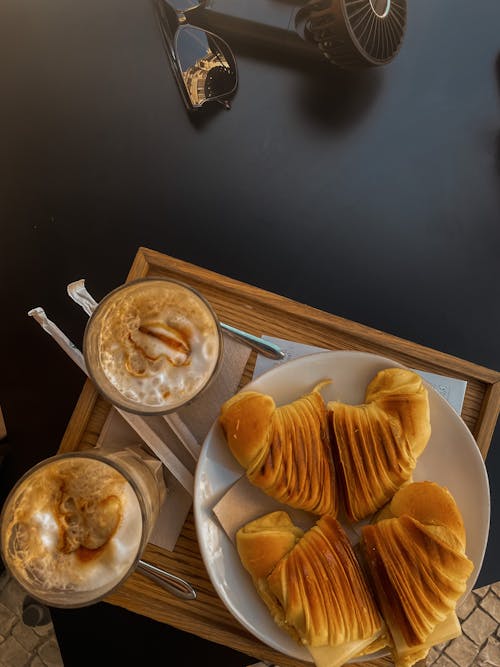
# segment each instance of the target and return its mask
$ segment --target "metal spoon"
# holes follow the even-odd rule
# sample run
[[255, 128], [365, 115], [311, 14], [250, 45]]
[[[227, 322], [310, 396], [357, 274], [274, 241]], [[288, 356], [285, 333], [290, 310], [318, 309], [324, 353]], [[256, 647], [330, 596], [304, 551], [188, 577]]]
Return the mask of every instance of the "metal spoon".
[[269, 358], [279, 360], [284, 359], [285, 353], [275, 344], [255, 336], [245, 331], [240, 330], [229, 325], [219, 321], [221, 328], [229, 335], [253, 348], [259, 353]]
[[194, 600], [197, 596], [195, 589], [186, 581], [167, 571], [157, 567], [143, 560], [139, 560], [137, 568], [140, 572], [172, 594], [182, 599], [189, 600]]

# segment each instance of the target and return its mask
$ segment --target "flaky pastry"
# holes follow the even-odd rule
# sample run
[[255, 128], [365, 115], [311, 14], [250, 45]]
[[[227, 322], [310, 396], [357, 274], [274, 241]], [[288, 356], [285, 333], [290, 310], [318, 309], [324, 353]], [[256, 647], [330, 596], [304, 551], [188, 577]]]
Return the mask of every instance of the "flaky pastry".
[[385, 504], [403, 484], [410, 479], [418, 458], [427, 444], [431, 432], [428, 393], [420, 376], [415, 372], [401, 368], [389, 368], [379, 372], [368, 385], [364, 404], [355, 406], [337, 401], [327, 402], [328, 417], [332, 430], [332, 444], [337, 474], [342, 486], [345, 507], [348, 518], [354, 523], [372, 514]]
[[473, 569], [473, 564], [465, 554], [465, 532], [461, 514], [452, 495], [447, 489], [432, 482], [415, 482], [402, 487], [394, 496], [387, 509], [380, 514], [383, 518], [374, 524], [363, 527], [361, 545], [369, 576], [380, 608], [392, 638], [392, 649], [396, 667], [409, 667], [425, 657], [432, 646], [459, 636], [461, 629], [455, 611], [457, 602], [466, 589], [467, 580]]
[[259, 518], [239, 530], [235, 539], [242, 564], [251, 575], [259, 593], [269, 609], [276, 623], [309, 650], [317, 665], [336, 667], [365, 652], [381, 637], [384, 627], [373, 598], [346, 534], [338, 521], [330, 515], [322, 516], [311, 529], [303, 533], [295, 527], [285, 512], [275, 512]]
[[326, 514], [338, 515], [338, 493], [332, 456], [325, 403], [319, 391], [326, 382], [321, 382], [309, 393], [286, 405], [277, 407], [271, 396], [254, 391], [240, 392], [223, 404], [219, 420], [231, 452], [246, 472], [248, 480], [270, 496], [287, 505], [319, 515]]

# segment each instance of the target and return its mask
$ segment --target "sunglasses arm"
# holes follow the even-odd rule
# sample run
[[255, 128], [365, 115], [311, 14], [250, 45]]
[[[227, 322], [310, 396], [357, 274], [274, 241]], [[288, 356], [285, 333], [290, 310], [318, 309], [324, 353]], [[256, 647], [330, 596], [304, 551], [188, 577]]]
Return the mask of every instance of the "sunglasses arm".
[[322, 57], [321, 53], [315, 43], [306, 40], [303, 34], [302, 18], [304, 2], [285, 2], [281, 0], [205, 0], [200, 6], [187, 13], [189, 21], [207, 29], [226, 35], [263, 43], [267, 45], [294, 49], [299, 51], [303, 54], [315, 57]]

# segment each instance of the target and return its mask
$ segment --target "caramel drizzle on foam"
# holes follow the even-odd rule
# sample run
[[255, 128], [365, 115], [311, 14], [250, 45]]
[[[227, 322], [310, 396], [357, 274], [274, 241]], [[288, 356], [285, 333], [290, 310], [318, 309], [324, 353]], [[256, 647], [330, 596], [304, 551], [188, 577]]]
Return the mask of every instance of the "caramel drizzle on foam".
[[[148, 322], [139, 326], [137, 331], [145, 337], [142, 344], [135, 340], [133, 334], [129, 332], [128, 339], [133, 347], [146, 361], [143, 370], [139, 370], [132, 365], [131, 360], [131, 355], [129, 354], [126, 361], [126, 366], [129, 373], [137, 377], [143, 377], [147, 371], [147, 362], [154, 362], [162, 358], [166, 359], [172, 366], [176, 367], [190, 365], [191, 348], [188, 341], [188, 337], [187, 333], [170, 326], [163, 322], [153, 321], [155, 322]], [[163, 348], [160, 352], [155, 354], [152, 349], [147, 349], [148, 338], [153, 345], [158, 342], [161, 343]]]
[[99, 557], [105, 550], [118, 528], [122, 518], [122, 505], [118, 496], [113, 493], [107, 495], [97, 501], [92, 498], [83, 498], [72, 493], [67, 487], [65, 480], [61, 478], [57, 492], [55, 517], [59, 528], [59, 538], [57, 548], [60, 553], [67, 554], [74, 553], [83, 564]]

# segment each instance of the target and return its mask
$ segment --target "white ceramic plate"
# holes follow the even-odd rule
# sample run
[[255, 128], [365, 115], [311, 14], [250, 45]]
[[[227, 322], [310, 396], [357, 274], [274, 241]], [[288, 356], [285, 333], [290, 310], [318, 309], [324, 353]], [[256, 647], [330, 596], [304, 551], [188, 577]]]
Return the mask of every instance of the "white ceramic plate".
[[[241, 478], [243, 471], [231, 455], [219, 424], [215, 422], [204, 442], [195, 477], [194, 514], [198, 539], [203, 559], [211, 580], [221, 599], [237, 620], [260, 640], [275, 649], [298, 659], [311, 661], [311, 656], [276, 625], [264, 604], [256, 592], [250, 577], [241, 565], [236, 549], [213, 512], [214, 507], [236, 481]], [[472, 589], [480, 570], [486, 546], [489, 528], [490, 508], [489, 485], [485, 466], [476, 443], [466, 425], [442, 396], [426, 383], [429, 393], [432, 436], [414, 471], [414, 481], [431, 480], [447, 487], [454, 496], [463, 516], [467, 537], [467, 554], [474, 564], [474, 570], [468, 581], [467, 594]], [[333, 383], [321, 391], [325, 400], [338, 400], [352, 404], [363, 403], [366, 386], [380, 369], [401, 365], [389, 359], [366, 353], [352, 351], [334, 351], [309, 355], [283, 364], [265, 373], [244, 388], [271, 394], [278, 405], [290, 402], [312, 389], [317, 382], [330, 377]], [[268, 499], [262, 492], [263, 502], [262, 511], [256, 511], [254, 518], [269, 510]], [[294, 521], [294, 510], [280, 506], [288, 511]], [[311, 516], [310, 526], [315, 519]]]

